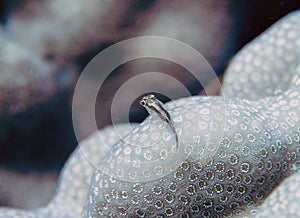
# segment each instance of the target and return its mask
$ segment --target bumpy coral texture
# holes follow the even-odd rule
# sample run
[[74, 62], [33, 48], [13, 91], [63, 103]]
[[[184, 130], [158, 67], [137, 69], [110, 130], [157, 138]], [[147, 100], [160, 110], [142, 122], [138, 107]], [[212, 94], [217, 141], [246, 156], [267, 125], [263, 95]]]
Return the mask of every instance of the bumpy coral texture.
[[[223, 97], [196, 97], [181, 99], [166, 105], [172, 117], [179, 136], [179, 152], [174, 147], [174, 138], [170, 129], [155, 116], [151, 116], [135, 129], [127, 137], [115, 144], [100, 162], [93, 176], [90, 191], [83, 213], [83, 217], [99, 217], [103, 216], [118, 217], [155, 217], [159, 216], [206, 217], [241, 215], [242, 211], [256, 207], [287, 177], [299, 168], [299, 141], [300, 127], [299, 118], [300, 114], [299, 107], [300, 98], [299, 91], [299, 38], [299, 15], [290, 15], [244, 49], [232, 63], [225, 81]], [[273, 50], [271, 58], [264, 58]], [[244, 75], [236, 75], [240, 71]], [[241, 98], [231, 97], [236, 95]]]
[[65, 218], [80, 217], [82, 209], [89, 187], [90, 179], [93, 173], [94, 169], [93, 163], [97, 162], [98, 158], [102, 158], [107, 151], [107, 148], [111, 146], [121, 137], [129, 133], [130, 127], [126, 124], [116, 126], [113, 128], [107, 128], [93, 134], [87, 139], [83, 141], [73, 153], [65, 165], [64, 169], [62, 171], [57, 192], [53, 200], [46, 206], [42, 208], [30, 211], [16, 210], [8, 208], [0, 208], [0, 218], [12, 218], [23, 217], [25, 218], [50, 217], [54, 218], [59, 217]]
[[[179, 137], [179, 150], [176, 150], [175, 139], [171, 129], [155, 115], [149, 116], [141, 125], [127, 126], [117, 126], [95, 133], [74, 152], [64, 169], [56, 196], [48, 206], [29, 212], [6, 209], [0, 209], [0, 217], [79, 217], [83, 205], [82, 217], [212, 217], [222, 217], [240, 215], [245, 211], [250, 212], [264, 201], [271, 192], [286, 178], [295, 172], [299, 166], [300, 140], [300, 113], [299, 109], [300, 97], [300, 60], [298, 52], [300, 47], [299, 36], [300, 12], [288, 16], [278, 23], [256, 40], [243, 49], [234, 60], [229, 68], [224, 87], [224, 95], [216, 97], [193, 97], [180, 99], [165, 105], [170, 113]], [[282, 51], [277, 54], [273, 53], [274, 62], [280, 62], [284, 67], [277, 70], [276, 63], [271, 62], [271, 67], [264, 69], [268, 49]], [[281, 72], [289, 72], [283, 81], [276, 82]], [[269, 198], [279, 202], [284, 198], [275, 193]], [[258, 64], [248, 60], [248, 54], [262, 61]], [[283, 190], [293, 191], [284, 184]], [[289, 35], [293, 36], [295, 40], [288, 39]], [[260, 209], [265, 212], [264, 205]], [[258, 209], [257, 217], [261, 214]], [[98, 167], [93, 165], [98, 162]]]
[[274, 216], [274, 213], [278, 217], [285, 217], [294, 218], [299, 217], [300, 187], [300, 172], [298, 172], [287, 179], [268, 197], [263, 205], [258, 209], [257, 213], [256, 218], [265, 218]]

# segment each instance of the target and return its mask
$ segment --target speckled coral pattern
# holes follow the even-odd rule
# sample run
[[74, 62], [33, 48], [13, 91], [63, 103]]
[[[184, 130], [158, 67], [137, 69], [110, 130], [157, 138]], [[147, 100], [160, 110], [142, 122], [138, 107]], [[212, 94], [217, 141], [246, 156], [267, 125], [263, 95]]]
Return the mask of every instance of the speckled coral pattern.
[[300, 194], [299, 189], [300, 191], [300, 172], [298, 172], [287, 179], [268, 197], [264, 203], [258, 210], [255, 217], [258, 218], [265, 218], [270, 217], [276, 215], [276, 217], [282, 217], [295, 218], [299, 217], [299, 210]]
[[300, 56], [299, 49], [300, 51], [300, 25], [299, 12], [294, 12], [283, 19], [279, 21], [263, 34], [259, 36], [241, 50], [232, 61], [227, 70], [224, 80], [223, 89], [226, 96], [244, 98], [254, 100], [271, 96], [281, 93], [289, 88], [294, 75], [297, 67], [299, 66]]
[[[86, 196], [90, 181], [90, 178], [95, 168], [92, 163], [97, 162], [97, 158], [103, 158], [103, 155], [107, 152], [107, 148], [114, 144], [119, 138], [127, 134], [129, 131], [128, 125], [120, 125], [115, 127], [117, 129], [105, 129], [98, 133], [96, 132], [81, 144], [73, 154], [66, 164], [66, 166], [62, 172], [62, 178], [60, 182], [60, 187], [55, 197], [47, 207], [40, 210], [37, 217], [79, 217], [81, 212], [83, 203]], [[64, 205], [64, 210], [57, 210], [57, 205]]]
[[[174, 150], [174, 137], [167, 137], [163, 134], [172, 135], [163, 124], [159, 124], [159, 119], [152, 115], [123, 140], [114, 145], [105, 158], [100, 163], [93, 177], [89, 194], [83, 213], [83, 217], [155, 217], [159, 216], [164, 217], [178, 216], [187, 217], [212, 217], [241, 215], [242, 211], [256, 207], [280, 184], [282, 180], [298, 169], [299, 165], [300, 138], [299, 107], [300, 98], [299, 91], [299, 58], [298, 53], [299, 43], [296, 36], [300, 36], [299, 25], [299, 19], [293, 15], [280, 22], [244, 49], [236, 58], [229, 69], [224, 86], [224, 97], [197, 97], [182, 99], [167, 105], [167, 108], [174, 120], [174, 124], [179, 134], [179, 151]], [[269, 46], [276, 50], [271, 59], [265, 58]], [[246, 73], [238, 77], [237, 73], [241, 71]], [[294, 37], [295, 40], [289, 40], [286, 36]], [[226, 99], [236, 95], [240, 98]], [[236, 82], [236, 77], [240, 78], [240, 83]], [[262, 69], [255, 72], [255, 67]], [[261, 97], [259, 101], [255, 93]], [[287, 54], [281, 58], [280, 54]], [[191, 113], [195, 116], [186, 115]], [[252, 89], [257, 88], [257, 92]]]
[[[131, 127], [127, 124], [120, 124], [110, 128], [106, 128], [93, 134], [88, 138], [80, 143], [80, 144], [70, 157], [61, 173], [58, 190], [54, 198], [46, 207], [30, 211], [16, 210], [8, 208], [0, 208], [0, 218], [12, 218], [23, 217], [27, 218], [50, 217], [55, 218], [80, 217], [82, 209], [89, 187], [90, 179], [95, 169], [93, 164], [107, 152], [107, 148], [112, 145], [121, 137], [129, 133]], [[135, 126], [132, 123], [131, 126]]]
[[[296, 12], [285, 18], [256, 40], [243, 49], [232, 62], [225, 80], [223, 97], [193, 97], [176, 100], [165, 105], [172, 117], [179, 139], [179, 150], [176, 150], [174, 136], [166, 124], [153, 114], [141, 124], [127, 129], [128, 135], [117, 141], [118, 136], [109, 141], [102, 154], [93, 150], [102, 144], [95, 134], [88, 145], [83, 147], [90, 151], [87, 159], [79, 158], [81, 150], [77, 150], [66, 165], [56, 197], [47, 207], [29, 213], [5, 209], [0, 210], [0, 217], [77, 217], [87, 194], [81, 217], [219, 217], [242, 216], [243, 212], [250, 213], [262, 204], [255, 216], [276, 217], [280, 212], [274, 206], [271, 211], [268, 206], [285, 198], [276, 192], [282, 193], [280, 183], [299, 169], [300, 139], [300, 113], [299, 109], [300, 97], [300, 88], [299, 48], [298, 39], [300, 35], [299, 30], [293, 26], [299, 26], [300, 13]], [[268, 48], [283, 52], [281, 56], [273, 52], [274, 62], [270, 61], [272, 67], [262, 70], [265, 62], [269, 60], [265, 53]], [[247, 59], [248, 55], [262, 60], [259, 64]], [[106, 136], [114, 131], [113, 127], [101, 132]], [[283, 188], [289, 194], [293, 189], [283, 183]], [[262, 203], [274, 189], [274, 195], [267, 200], [266, 206]], [[288, 35], [297, 34], [296, 40], [287, 40]], [[97, 168], [90, 164], [98, 162]], [[254, 76], [258, 68], [260, 73]], [[237, 67], [241, 63], [241, 68]], [[270, 204], [269, 199], [273, 199]]]
[[[230, 101], [225, 104], [220, 103], [220, 98], [211, 98], [209, 103], [202, 102], [200, 97], [189, 98], [187, 102], [194, 102], [193, 107], [186, 104], [173, 111], [181, 110], [180, 115], [192, 110], [201, 111], [207, 108], [207, 114], [191, 120], [183, 116], [179, 115], [183, 124], [179, 138], [180, 144], [179, 158], [175, 159], [177, 154], [163, 139], [164, 132], [158, 128], [148, 128], [143, 131], [145, 125], [141, 125], [133, 132], [138, 133], [135, 138], [133, 133], [128, 136], [126, 142], [120, 142], [113, 146], [112, 151], [117, 151], [118, 155], [113, 152], [106, 157], [94, 174], [90, 191], [84, 213], [84, 217], [97, 217], [108, 216], [117, 217], [124, 216], [128, 217], [177, 216], [202, 216], [202, 217], [239, 215], [242, 211], [260, 204], [270, 192], [274, 190], [282, 180], [291, 174], [299, 166], [300, 138], [298, 105], [300, 101], [298, 92], [292, 89], [281, 95], [264, 101], [265, 107], [255, 108], [250, 101]], [[158, 134], [157, 139], [151, 138], [152, 141], [149, 146], [138, 153], [126, 153], [127, 150], [133, 150], [137, 147], [136, 142], [142, 139], [144, 132], [148, 135]], [[147, 154], [156, 160], [152, 161], [153, 170], [147, 167]], [[222, 136], [214, 137], [214, 128], [218, 133], [222, 132]], [[191, 128], [185, 128], [185, 123], [192, 123]], [[210, 149], [212, 154], [204, 153], [204, 149]], [[196, 131], [201, 127], [198, 123], [202, 124], [203, 131]], [[129, 141], [134, 138], [132, 147]], [[177, 162], [179, 167], [173, 171]], [[141, 163], [136, 165], [138, 159]], [[134, 182], [133, 177], [138, 178]], [[116, 155], [115, 159], [110, 157]], [[178, 117], [174, 115], [174, 120]], [[209, 117], [209, 122], [205, 120]]]

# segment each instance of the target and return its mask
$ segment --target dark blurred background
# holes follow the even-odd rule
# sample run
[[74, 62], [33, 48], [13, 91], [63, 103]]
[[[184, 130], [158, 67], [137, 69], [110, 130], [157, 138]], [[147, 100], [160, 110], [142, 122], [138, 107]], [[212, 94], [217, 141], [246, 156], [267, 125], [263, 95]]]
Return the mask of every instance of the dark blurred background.
[[[160, 0], [138, 1], [128, 0], [121, 2], [101, 3], [90, 0], [86, 2], [64, 0], [60, 1], [42, 0], [0, 0], [1, 41], [0, 50], [0, 206], [13, 206], [27, 209], [45, 204], [53, 195], [58, 175], [65, 162], [78, 143], [73, 131], [71, 108], [73, 88], [80, 73], [92, 58], [101, 51], [111, 45], [126, 38], [143, 35], [164, 35], [184, 41], [199, 50], [208, 59], [220, 79], [232, 56], [246, 44], [283, 16], [300, 7], [299, 0], [210, 0], [198, 1]], [[111, 124], [111, 104], [114, 94], [125, 81], [145, 70], [150, 71], [162, 71], [181, 81], [194, 96], [202, 92], [203, 87], [180, 66], [160, 60], [149, 59], [131, 62], [117, 68], [106, 80], [99, 92], [96, 107], [97, 122], [99, 129]], [[120, 112], [120, 116], [128, 116], [131, 122], [141, 122], [148, 114], [134, 101], [129, 115]], [[80, 128], [83, 137], [87, 137], [91, 132], [84, 114], [76, 119], [82, 124]], [[29, 53], [12, 63], [8, 58], [24, 51]], [[44, 90], [37, 85], [48, 84], [52, 87]], [[212, 85], [211, 94], [216, 94], [219, 88]], [[28, 203], [24, 203], [29, 195], [35, 199]], [[24, 84], [17, 83], [19, 77], [24, 77]], [[44, 66], [43, 70], [39, 70], [38, 60]], [[169, 99], [165, 96], [161, 95], [162, 102]], [[28, 98], [22, 96], [26, 89]], [[170, 85], [170, 89], [176, 90], [176, 86]], [[213, 78], [208, 78], [207, 85]], [[12, 50], [16, 53], [6, 54]], [[27, 75], [27, 71], [34, 72]]]

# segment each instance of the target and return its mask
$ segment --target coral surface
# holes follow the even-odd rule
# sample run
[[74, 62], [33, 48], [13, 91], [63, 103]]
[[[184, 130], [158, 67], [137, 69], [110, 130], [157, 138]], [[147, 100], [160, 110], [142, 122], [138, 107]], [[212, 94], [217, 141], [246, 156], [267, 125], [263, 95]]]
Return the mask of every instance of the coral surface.
[[[262, 205], [253, 216], [277, 216], [276, 209], [268, 206], [276, 205], [293, 210], [287, 214], [293, 215], [295, 211], [293, 204], [280, 204], [286, 195], [292, 202], [300, 194], [296, 187], [289, 187], [290, 181], [297, 180], [299, 176], [295, 173], [299, 166], [300, 138], [300, 113], [299, 109], [300, 97], [300, 60], [299, 56], [300, 42], [300, 12], [295, 12], [280, 21], [265, 33], [244, 48], [234, 59], [228, 69], [224, 84], [223, 95], [214, 97], [198, 97], [183, 98], [164, 105], [170, 113], [179, 137], [179, 149], [177, 150], [172, 130], [154, 114], [138, 125], [113, 126], [96, 133], [82, 143], [69, 159], [60, 178], [60, 184], [55, 197], [48, 206], [32, 211], [21, 211], [1, 208], [0, 217], [79, 217], [83, 206], [82, 217], [121, 217], [151, 217], [180, 216], [185, 217], [240, 216], [244, 213], [249, 214], [256, 210], [257, 206]], [[282, 181], [293, 175], [281, 185]]]

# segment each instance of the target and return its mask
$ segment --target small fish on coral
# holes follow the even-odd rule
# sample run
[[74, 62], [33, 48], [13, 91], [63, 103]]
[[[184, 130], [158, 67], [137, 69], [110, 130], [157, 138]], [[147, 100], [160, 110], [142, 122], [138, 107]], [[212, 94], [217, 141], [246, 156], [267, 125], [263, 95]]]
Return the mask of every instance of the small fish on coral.
[[[299, 56], [300, 44], [299, 38], [300, 12], [298, 11], [281, 20], [265, 33], [244, 48], [234, 59], [228, 69], [224, 84], [223, 96], [207, 97], [197, 96], [179, 99], [163, 105], [170, 114], [175, 126], [179, 131], [179, 150], [174, 149], [170, 128], [162, 123], [158, 116], [149, 116], [143, 123], [131, 126], [116, 126], [105, 129], [93, 135], [76, 150], [67, 163], [61, 177], [60, 185], [56, 196], [50, 204], [43, 208], [28, 212], [9, 209], [0, 209], [0, 217], [79, 217], [83, 205], [82, 217], [172, 217], [185, 217], [242, 216], [251, 212], [261, 205], [256, 216], [264, 216], [264, 200], [268, 211], [275, 200], [280, 202], [284, 195], [294, 191], [299, 194], [299, 190], [285, 187], [290, 180], [282, 181], [296, 172], [299, 166], [300, 139], [300, 113], [299, 109], [300, 97], [300, 60]], [[268, 49], [275, 49], [278, 53], [272, 53], [274, 59], [267, 64]], [[277, 82], [281, 72], [289, 72], [285, 80]], [[256, 70], [262, 68], [263, 73], [255, 75]], [[97, 168], [91, 163], [99, 162]], [[250, 56], [256, 61], [249, 61]], [[270, 194], [271, 204], [267, 199]], [[293, 180], [299, 177], [289, 177]], [[121, 127], [121, 131], [114, 130]], [[119, 136], [116, 132], [124, 134]], [[284, 194], [281, 190], [288, 191]], [[253, 91], [253, 95], [248, 94]]]
[[[223, 97], [195, 97], [180, 99], [165, 105], [167, 109], [173, 118], [175, 127], [181, 125], [179, 153], [173, 149], [167, 129], [157, 122], [157, 117], [150, 116], [122, 140], [116, 143], [100, 162], [93, 176], [89, 193], [83, 213], [84, 217], [116, 216], [139, 217], [175, 216], [190, 217], [239, 216], [245, 211], [261, 205], [267, 196], [286, 178], [297, 171], [299, 159], [300, 136], [299, 109], [300, 97], [299, 93], [300, 73], [298, 52], [300, 47], [299, 12], [289, 16], [275, 25], [263, 35], [247, 46], [236, 57], [229, 68], [224, 85]], [[269, 49], [274, 49], [278, 52], [269, 59], [263, 59]], [[289, 71], [283, 82], [278, 83], [281, 73]], [[276, 63], [269, 65], [275, 60], [281, 63], [278, 68]], [[258, 79], [253, 71], [259, 73], [262, 79]], [[282, 93], [274, 92], [279, 88], [283, 89]], [[256, 60], [250, 63], [249, 56]], [[260, 91], [260, 87], [264, 87], [264, 92]], [[272, 86], [272, 93], [267, 87]], [[247, 75], [252, 77], [246, 81]], [[256, 66], [260, 71], [255, 71]]]

